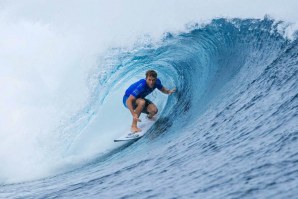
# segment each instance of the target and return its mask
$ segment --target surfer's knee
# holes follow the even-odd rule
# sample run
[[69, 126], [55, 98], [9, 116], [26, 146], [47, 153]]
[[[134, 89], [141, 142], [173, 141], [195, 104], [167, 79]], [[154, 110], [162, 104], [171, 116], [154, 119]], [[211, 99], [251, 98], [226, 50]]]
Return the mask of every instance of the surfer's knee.
[[153, 116], [157, 114], [158, 110], [159, 109], [155, 109], [151, 111], [150, 114], [151, 115]]
[[140, 106], [144, 107], [146, 102], [144, 99], [138, 99], [137, 101], [137, 105]]
[[156, 106], [155, 105], [152, 109], [152, 111], [155, 115], [158, 111], [158, 110]]
[[152, 104], [151, 103], [148, 107], [148, 112], [152, 115], [153, 115], [157, 114], [158, 110], [156, 106]]

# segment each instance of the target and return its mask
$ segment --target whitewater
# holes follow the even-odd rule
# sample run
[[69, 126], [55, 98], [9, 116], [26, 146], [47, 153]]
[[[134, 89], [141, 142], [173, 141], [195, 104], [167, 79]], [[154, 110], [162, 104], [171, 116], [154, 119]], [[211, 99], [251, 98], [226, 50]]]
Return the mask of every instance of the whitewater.
[[[54, 1], [50, 3], [32, 1], [0, 2], [0, 24], [2, 28], [0, 46], [0, 198], [296, 198], [298, 193], [298, 44], [296, 4], [295, 2], [246, 1], [240, 2], [225, 0], [220, 3], [200, 1], [167, 1], [137, 2], [133, 1], [89, 2], [78, 1], [71, 3]], [[177, 92], [169, 97], [156, 90], [148, 98], [156, 104], [159, 110], [157, 121], [140, 140], [115, 144], [113, 140], [129, 129], [132, 117], [122, 103], [122, 98], [127, 87], [144, 76], [148, 69], [155, 69], [164, 86], [168, 88], [177, 88]]]

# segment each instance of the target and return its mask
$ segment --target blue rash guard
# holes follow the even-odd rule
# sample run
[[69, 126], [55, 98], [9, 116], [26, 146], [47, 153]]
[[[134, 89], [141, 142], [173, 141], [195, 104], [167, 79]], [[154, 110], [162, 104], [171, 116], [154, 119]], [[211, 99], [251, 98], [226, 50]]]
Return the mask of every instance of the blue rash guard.
[[146, 83], [146, 79], [142, 79], [138, 81], [133, 84], [127, 89], [123, 98], [123, 103], [125, 107], [127, 107], [126, 102], [129, 96], [131, 95], [135, 97], [136, 99], [139, 98], [143, 98], [143, 99], [149, 94], [155, 90], [155, 88], [159, 89], [160, 91], [163, 87], [163, 85], [161, 83], [160, 79], [157, 78], [155, 84], [153, 88], [150, 88]]

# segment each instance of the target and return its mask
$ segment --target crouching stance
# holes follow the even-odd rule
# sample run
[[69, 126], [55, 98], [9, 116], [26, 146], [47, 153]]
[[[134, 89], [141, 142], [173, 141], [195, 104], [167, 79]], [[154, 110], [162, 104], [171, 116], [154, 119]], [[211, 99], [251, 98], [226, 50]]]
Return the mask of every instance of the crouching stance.
[[132, 132], [136, 133], [141, 131], [141, 129], [136, 125], [140, 121], [139, 117], [141, 113], [146, 113], [149, 119], [153, 117], [158, 111], [158, 110], [155, 104], [151, 101], [145, 98], [148, 95], [156, 88], [162, 92], [162, 93], [170, 95], [176, 91], [176, 89], [169, 90], [162, 85], [161, 81], [157, 78], [157, 74], [154, 70], [150, 70], [146, 72], [146, 78], [138, 81], [133, 84], [127, 89], [123, 98], [123, 103], [126, 108], [128, 108], [133, 118], [131, 129]]

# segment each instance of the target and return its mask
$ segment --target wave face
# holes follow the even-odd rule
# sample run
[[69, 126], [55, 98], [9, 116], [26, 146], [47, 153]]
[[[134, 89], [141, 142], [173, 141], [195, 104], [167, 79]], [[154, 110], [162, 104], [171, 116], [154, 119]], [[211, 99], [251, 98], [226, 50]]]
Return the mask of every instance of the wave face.
[[[99, 73], [100, 82], [96, 83], [92, 92], [94, 98], [79, 115], [81, 126], [76, 124], [74, 128], [87, 129], [97, 115], [102, 115], [98, 109], [98, 103], [105, 108], [109, 99], [119, 98], [133, 77], [141, 77], [147, 69], [155, 69], [165, 86], [169, 88], [177, 87], [177, 93], [167, 98], [155, 93], [152, 98], [160, 108], [159, 119], [143, 138], [135, 142], [119, 146], [95, 158], [76, 169], [56, 176], [30, 182], [3, 185], [0, 189], [0, 197], [54, 198], [58, 197], [81, 198], [96, 198], [100, 197], [113, 198], [192, 198], [252, 198], [295, 198], [297, 194], [298, 174], [297, 170], [298, 156], [297, 150], [298, 138], [298, 39], [291, 41], [283, 38], [283, 23], [266, 18], [262, 20], [250, 19], [237, 19], [229, 20], [221, 18], [213, 20], [204, 26], [194, 26], [187, 32], [180, 34], [167, 33], [159, 44], [146, 43], [128, 52], [119, 51], [105, 61], [112, 66], [103, 74]], [[88, 145], [82, 141], [88, 139], [88, 133], [80, 133], [85, 139], [76, 139], [77, 145]], [[110, 117], [95, 121], [98, 123], [110, 121]], [[116, 103], [123, 109], [120, 98]], [[107, 107], [117, 113], [116, 108]], [[76, 150], [73, 143], [71, 153]], [[131, 120], [122, 118], [126, 122]], [[94, 139], [99, 143], [103, 141]], [[109, 134], [102, 131], [101, 134]], [[117, 90], [116, 94], [111, 91]], [[83, 116], [86, 121], [82, 122]]]

